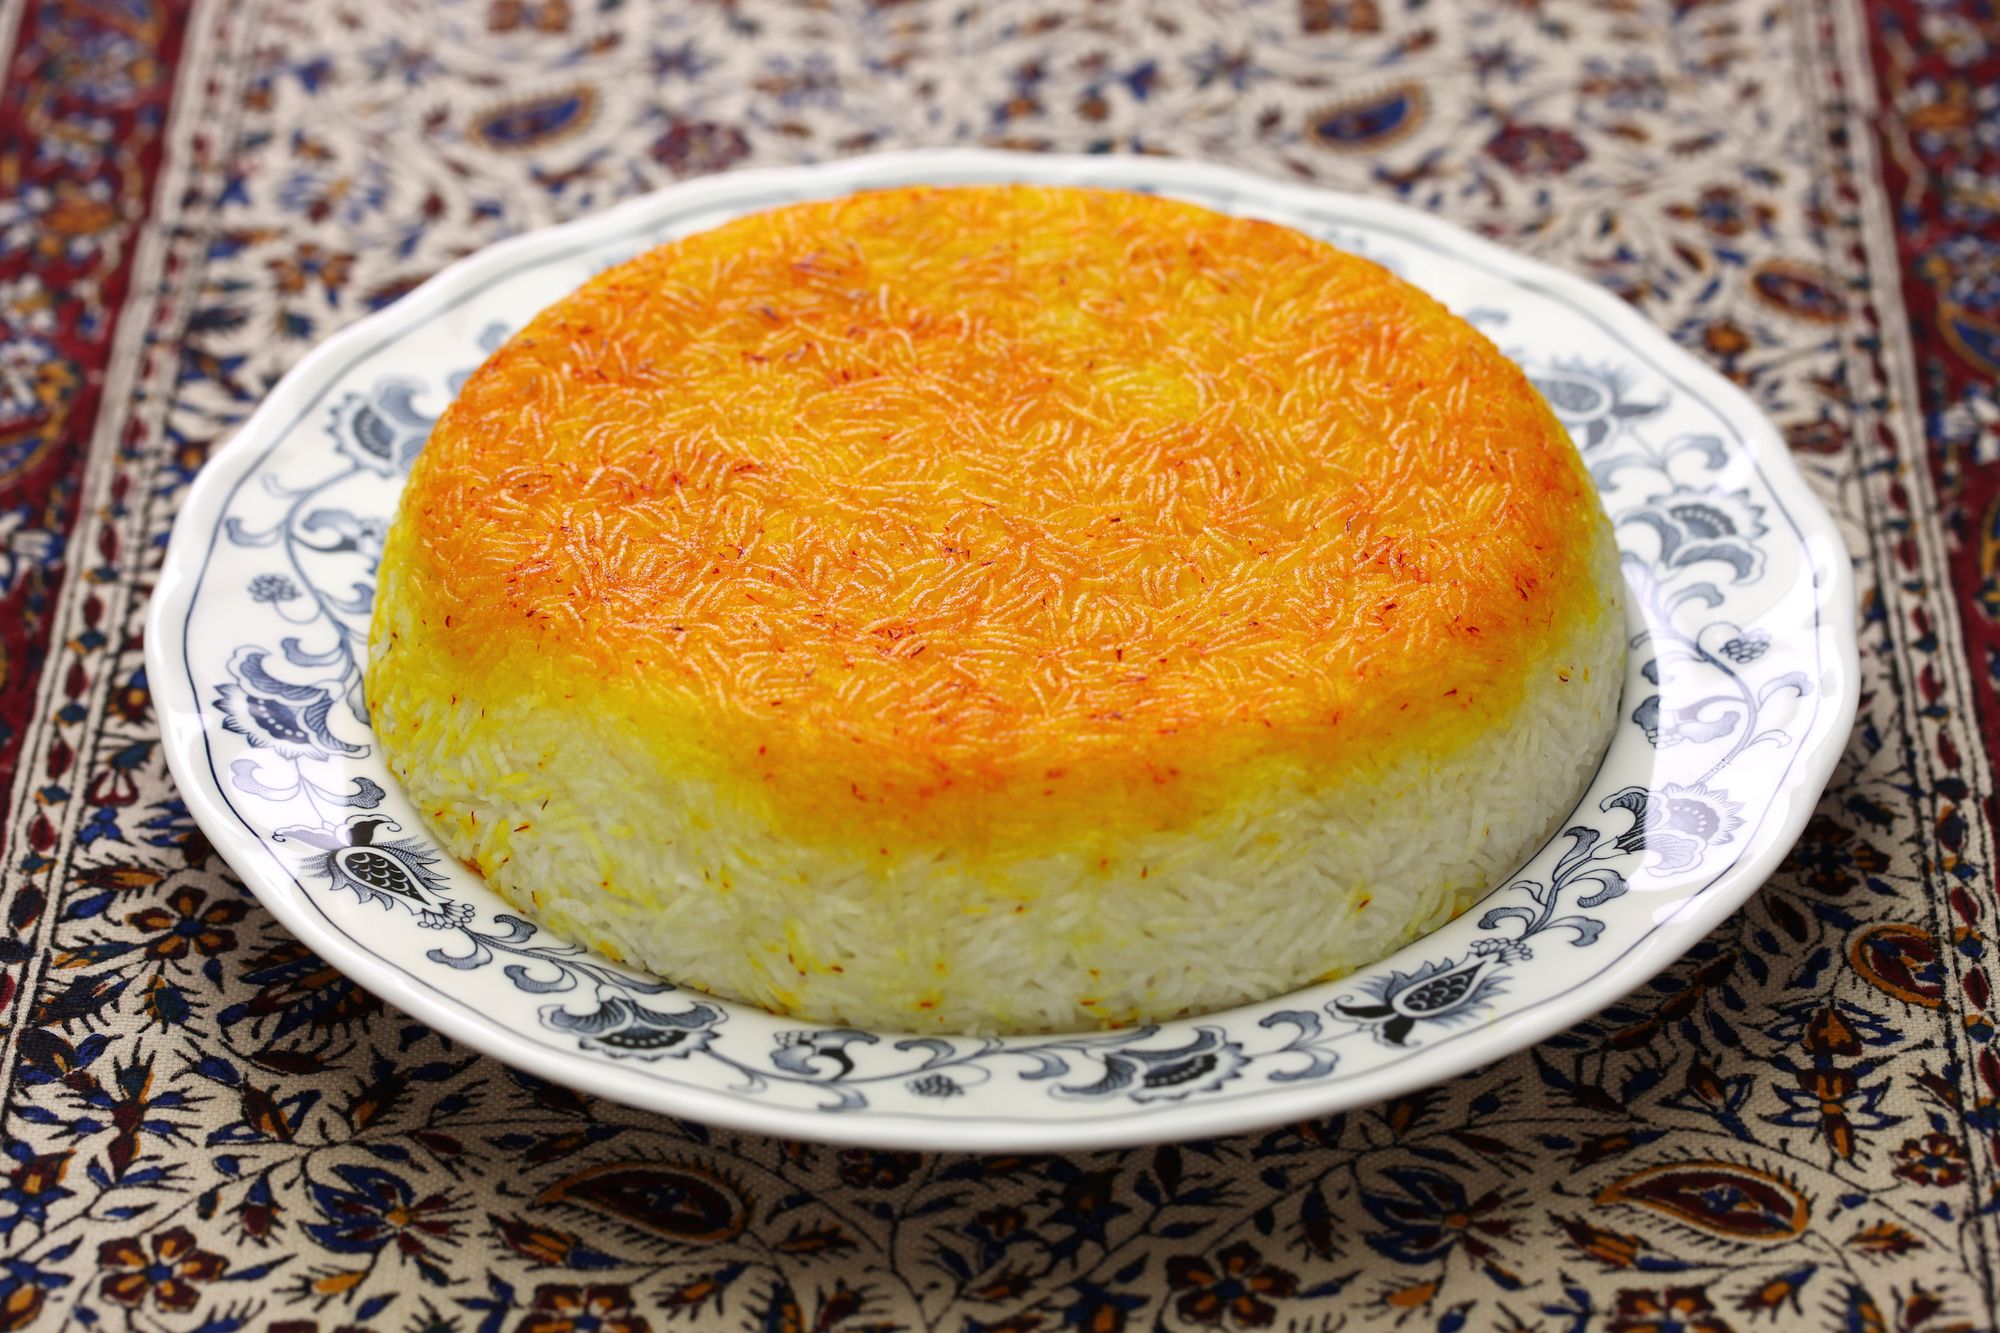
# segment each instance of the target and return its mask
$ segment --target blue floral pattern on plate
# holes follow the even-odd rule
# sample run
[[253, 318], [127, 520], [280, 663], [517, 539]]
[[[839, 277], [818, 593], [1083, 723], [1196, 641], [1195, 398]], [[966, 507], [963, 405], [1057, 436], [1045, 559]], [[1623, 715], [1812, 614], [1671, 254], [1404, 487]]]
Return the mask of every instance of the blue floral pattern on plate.
[[[177, 533], [149, 644], [157, 679], [184, 683], [165, 711], [178, 776], [204, 826], [265, 900], [315, 947], [439, 1025], [538, 1072], [662, 1109], [797, 1134], [883, 1142], [1020, 1147], [1180, 1136], [1331, 1109], [1481, 1063], [1641, 981], [1747, 893], [1789, 843], [1838, 752], [1854, 703], [1845, 555], [1754, 408], [1600, 294], [1391, 206], [1269, 185], [1208, 167], [951, 154], [902, 157], [686, 186], [474, 259], [303, 365], [216, 465]], [[1633, 607], [1625, 724], [1571, 824], [1477, 909], [1377, 966], [1260, 1006], [1116, 1032], [1015, 1039], [918, 1037], [794, 1024], [615, 965], [518, 917], [429, 838], [374, 754], [361, 682], [376, 565], [401, 482], [444, 402], [508, 329], [617, 256], [747, 210], [870, 183], [1002, 177], [1145, 187], [1288, 222], [1389, 263], [1474, 319], [1527, 369], [1576, 438], [1617, 530]]]

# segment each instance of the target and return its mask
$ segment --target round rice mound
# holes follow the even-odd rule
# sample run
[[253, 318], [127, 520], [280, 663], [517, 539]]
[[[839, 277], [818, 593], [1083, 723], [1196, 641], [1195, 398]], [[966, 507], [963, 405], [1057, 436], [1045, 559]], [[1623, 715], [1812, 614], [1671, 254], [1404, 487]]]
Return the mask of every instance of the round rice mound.
[[985, 187], [881, 192], [749, 218], [640, 256], [544, 313], [467, 382], [418, 462], [381, 563], [367, 690], [390, 768], [435, 834], [507, 899], [551, 929], [682, 984], [804, 1018], [888, 1030], [1047, 1032], [1159, 1019], [1267, 998], [1380, 959], [1502, 882], [1572, 811], [1616, 726], [1625, 637], [1617, 548], [1573, 447], [1526, 379], [1472, 328], [1379, 268], [1285, 229], [1111, 191]]

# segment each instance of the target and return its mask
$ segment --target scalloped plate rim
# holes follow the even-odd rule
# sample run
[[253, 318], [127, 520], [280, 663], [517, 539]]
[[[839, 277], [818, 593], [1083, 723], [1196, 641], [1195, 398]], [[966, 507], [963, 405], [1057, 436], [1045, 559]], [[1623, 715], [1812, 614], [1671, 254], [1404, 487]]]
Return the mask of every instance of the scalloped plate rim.
[[[450, 1038], [516, 1067], [612, 1101], [734, 1129], [842, 1144], [947, 1150], [1081, 1150], [1237, 1133], [1378, 1101], [1468, 1072], [1533, 1044], [1612, 1004], [1677, 958], [1754, 893], [1789, 852], [1844, 751], [1857, 708], [1859, 673], [1852, 569], [1835, 526], [1796, 468], [1774, 427], [1743, 391], [1686, 352], [1642, 316], [1602, 288], [1401, 204], [1259, 177], [1233, 168], [1176, 159], [1013, 154], [976, 148], [884, 153], [823, 164], [738, 171], [682, 182], [572, 221], [510, 237], [458, 260], [397, 301], [322, 341], [282, 378], [233, 436], [202, 466], [184, 498], [146, 615], [146, 667], [169, 769], [192, 817], [282, 925], [356, 982]], [[1726, 418], [1801, 538], [1830, 655], [1817, 682], [1823, 700], [1793, 761], [1791, 780], [1753, 835], [1755, 845], [1688, 897], [1607, 968], [1567, 989], [1485, 1023], [1490, 1042], [1444, 1042], [1377, 1069], [1213, 1101], [1182, 1101], [1093, 1118], [937, 1117], [869, 1109], [837, 1113], [753, 1102], [726, 1092], [628, 1077], [613, 1063], [524, 1041], [498, 1022], [461, 1008], [366, 949], [312, 906], [295, 878], [240, 864], [250, 846], [269, 846], [212, 785], [208, 742], [181, 646], [204, 560], [188, 561], [190, 545], [210, 541], [228, 497], [283, 434], [280, 424], [334, 383], [336, 360], [460, 298], [522, 255], [552, 256], [677, 204], [688, 208], [809, 181], [806, 198], [913, 174], [938, 179], [1078, 180], [1129, 188], [1225, 188], [1241, 196], [1380, 222], [1583, 309], [1612, 327]]]

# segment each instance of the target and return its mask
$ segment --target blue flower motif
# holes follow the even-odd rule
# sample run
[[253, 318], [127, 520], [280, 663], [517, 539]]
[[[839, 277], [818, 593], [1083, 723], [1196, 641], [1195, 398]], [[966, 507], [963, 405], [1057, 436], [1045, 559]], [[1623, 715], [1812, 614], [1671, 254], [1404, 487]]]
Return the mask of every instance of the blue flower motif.
[[1482, 1009], [1501, 983], [1494, 969], [1531, 956], [1528, 947], [1515, 941], [1481, 939], [1462, 960], [1428, 960], [1409, 973], [1394, 971], [1387, 978], [1360, 982], [1369, 1000], [1337, 999], [1328, 1007], [1343, 1017], [1368, 1024], [1378, 1040], [1392, 1046], [1404, 1046], [1419, 1022], [1450, 1024], [1467, 1020]]
[[582, 1047], [599, 1049], [616, 1058], [656, 1059], [663, 1057], [683, 1058], [708, 1048], [714, 1038], [714, 1027], [724, 1018], [720, 1010], [699, 1003], [680, 1013], [664, 1014], [623, 995], [614, 995], [586, 1014], [573, 1014], [559, 1006], [546, 1007], [540, 1016], [546, 1025], [580, 1035]]
[[410, 1184], [401, 1177], [378, 1167], [344, 1164], [332, 1169], [347, 1188], [316, 1181], [310, 1184], [310, 1196], [326, 1220], [304, 1224], [302, 1230], [318, 1244], [337, 1254], [373, 1255], [392, 1245], [430, 1281], [442, 1285], [446, 1276], [433, 1260], [435, 1243], [451, 1241], [457, 1224], [451, 1215], [458, 1209], [448, 1196], [440, 1192], [418, 1198]]
[[246, 738], [253, 747], [270, 749], [289, 760], [325, 761], [335, 754], [357, 756], [366, 752], [366, 747], [341, 741], [329, 729], [328, 720], [335, 699], [323, 687], [289, 683], [274, 676], [265, 668], [266, 650], [248, 645], [238, 648], [228, 666], [237, 683], [218, 686], [216, 700], [225, 729]]
[[1531, 380], [1581, 447], [1588, 450], [1604, 442], [1624, 423], [1641, 420], [1661, 412], [1666, 404], [1659, 402], [1632, 402], [1626, 396], [1630, 389], [1629, 376], [1616, 368], [1561, 360], [1555, 364], [1532, 372]]
[[368, 396], [349, 392], [333, 407], [328, 427], [338, 453], [355, 463], [388, 478], [407, 471], [429, 437], [435, 419], [416, 408], [414, 399], [424, 386], [410, 381], [390, 379], [380, 382]]
[[1476, 1199], [1469, 1199], [1461, 1182], [1429, 1167], [1391, 1167], [1383, 1174], [1396, 1189], [1368, 1191], [1362, 1195], [1362, 1207], [1383, 1229], [1364, 1236], [1369, 1248], [1399, 1263], [1422, 1265], [1447, 1259], [1455, 1249], [1463, 1252], [1505, 1288], [1518, 1287], [1519, 1279], [1493, 1262], [1498, 1255], [1493, 1241], [1513, 1238], [1515, 1222], [1504, 1214], [1509, 1200], [1500, 1191], [1489, 1191]]
[[273, 604], [296, 599], [302, 594], [290, 578], [277, 574], [261, 574], [252, 578], [248, 586], [249, 595], [253, 601], [262, 604]]
[[1822, 1135], [1843, 1157], [1853, 1153], [1855, 1131], [1876, 1131], [1903, 1123], [1908, 1117], [1894, 1113], [1893, 1104], [1885, 1108], [1884, 1101], [1891, 1088], [1887, 1078], [1865, 1084], [1859, 1070], [1828, 1065], [1818, 1068], [1795, 1068], [1790, 1071], [1796, 1085], [1773, 1079], [1772, 1088], [1786, 1109], [1762, 1117], [1768, 1124], [1812, 1130]]
[[0, 1214], [0, 1240], [9, 1237], [24, 1221], [46, 1227], [50, 1207], [75, 1193], [63, 1183], [72, 1154], [68, 1152], [35, 1155], [24, 1142], [8, 1144], [8, 1154], [18, 1161], [0, 1184], [0, 1203], [8, 1210]]
[[1766, 534], [1760, 507], [1753, 503], [1747, 490], [1728, 492], [1715, 488], [1680, 488], [1650, 497], [1643, 506], [1620, 517], [1619, 525], [1636, 524], [1652, 528], [1659, 538], [1658, 564], [1671, 569], [1682, 569], [1711, 560], [1729, 565], [1735, 574], [1734, 582], [1747, 582], [1760, 575], [1765, 551], [1755, 539]]
[[1738, 665], [1749, 665], [1761, 658], [1769, 649], [1772, 641], [1769, 633], [1761, 628], [1750, 628], [1723, 643], [1722, 653]]
[[1238, 1076], [1248, 1061], [1239, 1043], [1226, 1040], [1223, 1028], [1203, 1025], [1192, 1040], [1180, 1046], [1162, 1050], [1133, 1046], [1108, 1051], [1101, 1056], [1105, 1074], [1094, 1083], [1086, 1085], [1057, 1085], [1051, 1092], [1062, 1099], [1096, 1099], [1124, 1093], [1137, 1103], [1178, 1100], [1213, 1091]]
[[1700, 786], [1668, 783], [1656, 792], [1628, 786], [1605, 801], [1604, 809], [1625, 808], [1634, 816], [1633, 827], [1613, 841], [1618, 850], [1629, 852], [1644, 850], [1653, 856], [1655, 869], [1667, 873], [1696, 866], [1711, 845], [1729, 842], [1742, 823], [1740, 802], [1729, 800], [1726, 794]]
[[377, 840], [377, 833], [400, 827], [381, 815], [352, 815], [343, 829], [332, 830], [302, 826], [277, 830], [276, 838], [308, 843], [321, 851], [301, 864], [302, 871], [328, 880], [334, 888], [354, 892], [363, 903], [376, 902], [387, 908], [400, 906], [414, 914], [420, 927], [443, 930], [470, 922], [474, 911], [469, 904], [452, 901], [443, 896], [446, 882], [434, 869], [440, 857], [422, 841], [413, 839]]

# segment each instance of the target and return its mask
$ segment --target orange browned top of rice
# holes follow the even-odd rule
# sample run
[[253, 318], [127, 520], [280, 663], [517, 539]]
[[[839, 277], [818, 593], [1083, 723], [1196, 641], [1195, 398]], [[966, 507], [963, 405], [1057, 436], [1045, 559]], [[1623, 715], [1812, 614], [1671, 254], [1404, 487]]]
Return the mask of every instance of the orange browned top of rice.
[[1012, 823], [1040, 838], [1105, 817], [1182, 820], [1281, 768], [1324, 776], [1364, 772], [1418, 743], [1447, 751], [1516, 707], [1529, 674], [1600, 600], [1588, 567], [1595, 500], [1569, 439], [1522, 373], [1474, 329], [1383, 268], [1288, 229], [1138, 194], [1047, 187], [887, 190], [758, 214], [639, 255], [550, 308], [476, 372], [435, 429], [403, 503], [427, 619], [449, 616], [454, 692], [593, 691], [639, 726], [677, 731], [789, 826], [925, 839], [992, 836]]

